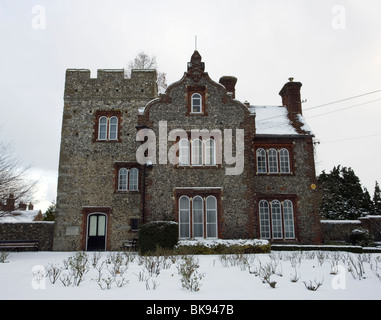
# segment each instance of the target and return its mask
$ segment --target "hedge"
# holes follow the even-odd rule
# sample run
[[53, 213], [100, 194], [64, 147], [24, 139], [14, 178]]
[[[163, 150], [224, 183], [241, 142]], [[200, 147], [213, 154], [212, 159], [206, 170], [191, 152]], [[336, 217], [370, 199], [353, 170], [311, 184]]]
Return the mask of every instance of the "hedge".
[[190, 240], [188, 241], [180, 241], [178, 245], [176, 246], [175, 251], [178, 254], [210, 255], [217, 254], [242, 254], [265, 253], [271, 253], [271, 245], [268, 241], [262, 240], [210, 240], [206, 241], [200, 240]]
[[140, 226], [138, 234], [138, 249], [141, 254], [146, 254], [155, 252], [158, 247], [163, 249], [167, 249], [171, 250], [175, 247], [178, 242], [178, 225], [176, 222], [166, 221], [157, 221], [155, 222], [151, 222]]

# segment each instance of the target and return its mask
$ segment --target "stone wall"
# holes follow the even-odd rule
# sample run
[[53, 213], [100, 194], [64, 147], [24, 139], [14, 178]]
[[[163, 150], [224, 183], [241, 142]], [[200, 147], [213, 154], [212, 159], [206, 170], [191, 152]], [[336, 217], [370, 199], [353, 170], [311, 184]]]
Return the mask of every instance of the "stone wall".
[[34, 222], [32, 223], [0, 223], [0, 240], [39, 240], [39, 250], [44, 251], [49, 251], [53, 250], [53, 240], [54, 226], [54, 222]]
[[358, 219], [360, 220], [325, 220], [321, 221], [322, 231], [324, 243], [341, 242], [348, 242], [350, 234], [353, 230], [361, 227], [362, 228], [369, 230], [372, 235], [373, 235], [376, 242], [381, 242], [381, 216], [368, 216]]
[[[136, 237], [136, 233], [131, 232], [131, 218], [141, 218], [141, 192], [116, 192], [117, 180], [115, 164], [120, 162], [132, 164], [136, 164], [136, 150], [140, 144], [136, 140], [136, 127], [138, 120], [138, 110], [145, 106], [147, 102], [157, 97], [156, 70], [132, 70], [130, 78], [125, 78], [123, 70], [98, 70], [97, 78], [90, 78], [90, 70], [67, 70], [66, 75], [61, 142], [56, 215], [57, 226], [55, 232], [54, 250], [86, 250], [86, 235], [88, 208], [92, 208], [93, 212], [108, 213], [107, 236], [109, 240], [107, 250], [117, 250], [121, 248], [123, 241]], [[119, 121], [119, 135], [117, 141], [98, 141], [96, 132], [98, 128], [97, 117], [116, 115]]]

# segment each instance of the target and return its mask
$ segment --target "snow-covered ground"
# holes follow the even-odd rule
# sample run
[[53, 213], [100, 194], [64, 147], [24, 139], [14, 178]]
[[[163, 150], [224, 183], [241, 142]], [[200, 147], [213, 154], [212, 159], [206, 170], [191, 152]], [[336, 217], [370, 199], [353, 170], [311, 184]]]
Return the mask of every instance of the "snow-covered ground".
[[[93, 253], [88, 253], [89, 261], [89, 269], [79, 286], [65, 286], [60, 279], [68, 278], [68, 270], [63, 270], [56, 282], [52, 284], [48, 276], [40, 273], [49, 269], [53, 265], [64, 268], [63, 262], [75, 253], [45, 252], [32, 252], [10, 253], [5, 263], [0, 263], [0, 299], [88, 299], [175, 300], [236, 300], [281, 299], [381, 299], [381, 280], [377, 277], [381, 275], [381, 254], [357, 254], [325, 252], [274, 252], [270, 254], [260, 254], [239, 256], [231, 255], [194, 256], [198, 261], [199, 266], [198, 270], [200, 291], [191, 291], [183, 288], [177, 267], [185, 260], [179, 257], [165, 259], [161, 258], [159, 274], [150, 275], [148, 262], [154, 262], [156, 258], [139, 258], [135, 253], [127, 268], [125, 256], [120, 270], [124, 273], [116, 276], [120, 284], [124, 282], [123, 287], [118, 287], [111, 274], [115, 263], [104, 263], [100, 274], [91, 264]], [[277, 282], [274, 289], [267, 283], [263, 283], [260, 274], [267, 268], [273, 268], [268, 282]], [[97, 265], [98, 270], [104, 261], [119, 256], [115, 253], [102, 253]], [[305, 287], [311, 282], [315, 286], [315, 281], [323, 284], [315, 291], [310, 291]], [[100, 289], [97, 279], [104, 279], [99, 282], [105, 290]], [[106, 289], [107, 280], [110, 279], [110, 289]], [[360, 270], [366, 271], [359, 280]], [[291, 282], [291, 278], [299, 278], [298, 282]], [[337, 274], [331, 274], [332, 270]]]

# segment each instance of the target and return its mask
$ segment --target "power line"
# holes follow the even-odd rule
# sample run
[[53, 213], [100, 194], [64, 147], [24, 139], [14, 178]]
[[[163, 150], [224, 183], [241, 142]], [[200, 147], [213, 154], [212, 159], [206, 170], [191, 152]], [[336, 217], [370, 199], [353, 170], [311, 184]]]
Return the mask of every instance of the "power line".
[[[309, 108], [306, 108], [302, 110], [304, 111], [308, 111], [316, 109], [335, 104], [351, 100], [369, 95], [376, 93], [381, 92], [381, 90], [377, 90], [375, 91], [374, 91], [362, 94], [348, 98], [339, 100]], [[334, 111], [327, 112], [320, 115], [316, 115], [307, 118], [311, 118], [336, 112], [342, 111], [356, 107], [371, 103], [378, 101], [380, 101], [381, 99], [377, 99], [372, 101], [352, 106], [344, 108]], [[259, 120], [256, 122], [261, 122], [281, 117], [285, 116], [283, 115], [277, 115], [279, 116], [275, 116]]]
[[381, 136], [381, 133], [377, 134], [375, 134], [371, 135], [363, 136], [348, 138], [341, 139], [339, 140], [334, 140], [325, 142], [321, 142], [325, 144], [334, 143], [348, 141], [358, 140], [363, 139], [370, 138], [374, 137]]
[[316, 115], [312, 116], [308, 116], [307, 118], [309, 119], [334, 113], [343, 111], [357, 107], [365, 105], [379, 101], [381, 101], [381, 97], [380, 99], [378, 99], [355, 105], [343, 108], [331, 111]]
[[309, 108], [305, 108], [304, 111], [307, 111], [315, 109], [320, 108], [334, 104], [343, 102], [347, 101], [361, 97], [362, 97], [376, 93], [381, 92], [381, 90], [378, 90], [374, 91], [363, 94], [348, 98], [332, 102], [317, 106]]

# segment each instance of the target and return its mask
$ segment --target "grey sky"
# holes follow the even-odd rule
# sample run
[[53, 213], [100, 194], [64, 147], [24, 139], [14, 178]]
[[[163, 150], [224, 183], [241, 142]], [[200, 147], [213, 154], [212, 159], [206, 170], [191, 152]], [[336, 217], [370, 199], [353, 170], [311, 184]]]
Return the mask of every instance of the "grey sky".
[[[217, 81], [223, 75], [237, 76], [237, 99], [256, 105], [276, 105], [282, 103], [278, 93], [290, 76], [303, 83], [304, 115], [321, 144], [317, 148], [317, 171], [330, 170], [336, 165], [351, 166], [372, 194], [375, 181], [381, 182], [380, 160], [381, 156], [381, 100], [348, 109], [348, 107], [381, 99], [381, 92], [308, 111], [309, 108], [381, 89], [381, 0], [344, 0], [338, 1], [322, 0], [238, 0], [233, 2], [217, 0], [190, 1], [154, 0], [139, 1], [113, 0], [106, 1], [86, 0], [64, 1], [0, 0], [0, 140], [13, 143], [16, 155], [27, 164], [33, 164], [33, 176], [41, 176], [40, 207], [45, 208], [46, 204], [55, 199], [62, 113], [65, 70], [69, 68], [89, 68], [95, 78], [97, 69], [123, 68], [142, 50], [157, 57], [160, 70], [167, 73], [168, 84], [181, 79], [194, 49], [194, 36], [198, 35], [198, 48], [211, 78]], [[40, 14], [39, 7], [45, 10], [44, 20], [38, 20]], [[344, 111], [322, 115], [340, 109]]]

